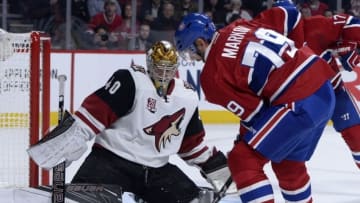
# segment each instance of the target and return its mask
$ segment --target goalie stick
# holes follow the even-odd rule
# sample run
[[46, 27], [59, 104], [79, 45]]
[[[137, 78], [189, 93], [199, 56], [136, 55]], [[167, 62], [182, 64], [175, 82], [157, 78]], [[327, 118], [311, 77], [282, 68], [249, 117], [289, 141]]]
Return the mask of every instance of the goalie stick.
[[[123, 192], [121, 187], [117, 185], [107, 184], [102, 184], [82, 183], [75, 183], [65, 185], [66, 191], [66, 202], [89, 203], [122, 203], [122, 196]], [[49, 186], [40, 186], [36, 189], [50, 193], [52, 193], [52, 188]]]
[[[52, 186], [52, 203], [64, 203], [65, 201], [65, 166], [65, 162], [62, 162], [54, 167], [53, 169], [52, 180], [53, 185]], [[66, 77], [66, 75], [60, 75], [56, 78], [58, 78], [59, 84], [59, 99], [58, 120], [58, 125], [62, 122], [64, 110], [64, 92]]]
[[213, 203], [217, 203], [225, 196], [228, 189], [232, 183], [233, 182], [231, 176], [229, 176], [222, 187], [218, 190], [216, 184], [208, 177], [205, 172], [201, 170], [200, 172], [203, 177], [207, 180], [207, 182], [211, 184], [214, 190], [214, 198], [212, 202]]
[[214, 198], [212, 202], [213, 203], [218, 203], [226, 194], [226, 192], [232, 183], [233, 182], [231, 177], [230, 175], [224, 184], [220, 189], [220, 190], [215, 192], [214, 194]]

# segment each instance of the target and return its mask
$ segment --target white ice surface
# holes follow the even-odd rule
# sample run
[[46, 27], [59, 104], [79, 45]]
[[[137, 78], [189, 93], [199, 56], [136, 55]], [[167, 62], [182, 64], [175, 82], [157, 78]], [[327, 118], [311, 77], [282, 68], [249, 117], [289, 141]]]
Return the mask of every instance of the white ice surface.
[[[332, 126], [327, 126], [312, 158], [307, 164], [312, 183], [313, 201], [315, 203], [360, 203], [360, 171], [354, 163], [350, 152], [340, 134], [335, 131]], [[233, 140], [238, 130], [238, 126], [233, 124], [227, 125], [206, 125], [205, 127], [207, 131], [207, 139], [210, 143], [215, 145], [220, 149], [224, 151], [229, 151], [233, 144]], [[265, 165], [265, 171], [268, 175], [272, 183], [275, 195], [275, 199], [276, 203], [283, 203], [284, 201], [281, 196], [277, 181], [270, 167]], [[195, 170], [185, 165], [175, 157], [174, 157], [173, 161], [181, 164], [181, 167], [201, 185], [205, 185], [207, 184]], [[225, 197], [220, 203], [226, 203], [241, 202], [238, 195], [233, 194]]]
[[[308, 167], [312, 182], [312, 188], [314, 203], [360, 203], [360, 171], [355, 165], [352, 159], [351, 153], [345, 144], [340, 135], [333, 130], [332, 126], [328, 126], [325, 130], [315, 153], [312, 158], [308, 163]], [[212, 144], [217, 146], [217, 148], [225, 152], [230, 150], [237, 132], [238, 126], [234, 124], [220, 125], [204, 125], [207, 132], [206, 139]], [[0, 189], [0, 203], [13, 203], [15, 198], [20, 199], [20, 194], [24, 197], [28, 198], [25, 202], [31, 202], [31, 195], [32, 189], [26, 189], [9, 188], [5, 189]], [[185, 172], [189, 176], [200, 186], [210, 186], [201, 176], [196, 168], [188, 166], [181, 160], [177, 156], [171, 157], [171, 162], [179, 165]], [[284, 202], [281, 195], [275, 178], [269, 166], [265, 166], [265, 170], [269, 177], [274, 189], [276, 203]], [[66, 180], [69, 182], [80, 165], [84, 157], [67, 168], [67, 175]], [[219, 203], [228, 203], [241, 202], [237, 194], [231, 194], [222, 199]], [[40, 194], [47, 198], [48, 194]], [[22, 203], [20, 200], [15, 203]]]

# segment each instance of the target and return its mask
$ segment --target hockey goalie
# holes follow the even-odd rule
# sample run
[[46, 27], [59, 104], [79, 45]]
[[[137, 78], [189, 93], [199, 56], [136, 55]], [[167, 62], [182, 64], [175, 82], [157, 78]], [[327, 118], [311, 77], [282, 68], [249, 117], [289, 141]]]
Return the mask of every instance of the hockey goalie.
[[230, 176], [225, 155], [213, 146], [209, 146], [204, 142], [205, 131], [198, 112], [198, 97], [192, 86], [180, 79], [175, 77], [179, 63], [178, 53], [172, 44], [167, 41], [160, 41], [155, 43], [147, 53], [147, 68], [132, 63], [130, 67], [117, 70], [103, 86], [85, 98], [81, 106], [73, 115], [67, 114], [61, 124], [52, 131], [42, 140], [28, 149], [28, 153], [39, 166], [49, 169], [64, 161], [69, 165], [73, 161], [77, 160], [87, 151], [87, 142], [95, 138], [95, 142], [90, 153], [77, 172], [71, 182], [75, 184], [84, 183], [120, 185], [122, 190], [133, 194], [148, 203], [170, 202], [211, 202], [211, 192], [204, 196], [204, 189], [199, 187], [176, 165], [169, 163], [169, 156], [176, 154], [189, 164], [199, 168], [207, 179], [219, 189]]

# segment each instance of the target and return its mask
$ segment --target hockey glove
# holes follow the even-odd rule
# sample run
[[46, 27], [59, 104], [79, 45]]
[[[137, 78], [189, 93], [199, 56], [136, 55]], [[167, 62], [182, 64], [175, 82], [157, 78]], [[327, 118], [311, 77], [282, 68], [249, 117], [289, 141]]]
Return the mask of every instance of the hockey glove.
[[37, 143], [29, 148], [27, 151], [30, 157], [41, 167], [49, 170], [61, 162], [66, 161], [67, 166], [73, 161], [78, 159], [86, 152], [87, 148], [87, 141], [91, 140], [93, 136], [91, 132], [84, 126], [81, 126], [79, 121], [77, 121], [67, 112], [66, 112], [63, 120], [60, 124]]
[[356, 42], [344, 42], [346, 41], [338, 43], [334, 49], [335, 53], [339, 58], [344, 69], [348, 71], [352, 71], [354, 67], [358, 66], [360, 62], [360, 57], [357, 50], [357, 46], [358, 46]]
[[228, 167], [227, 164], [227, 159], [224, 154], [220, 151], [218, 151], [205, 162], [205, 163], [201, 164], [201, 173], [204, 178], [213, 186], [216, 191], [219, 191], [220, 189], [225, 183], [230, 176], [230, 172]]

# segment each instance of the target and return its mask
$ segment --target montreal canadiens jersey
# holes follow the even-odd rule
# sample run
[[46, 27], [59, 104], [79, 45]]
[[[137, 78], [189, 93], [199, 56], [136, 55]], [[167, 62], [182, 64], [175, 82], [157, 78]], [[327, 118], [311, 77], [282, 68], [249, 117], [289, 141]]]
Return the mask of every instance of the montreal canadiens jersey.
[[331, 66], [328, 66], [338, 73], [331, 79], [334, 89], [336, 89], [341, 86], [342, 82], [340, 71], [343, 68], [348, 71], [352, 71], [352, 69], [358, 66], [360, 62], [360, 55], [356, 52], [360, 42], [360, 19], [346, 14], [335, 15], [330, 18], [320, 15], [313, 16], [306, 18], [302, 18], [300, 11], [293, 5], [273, 7], [263, 12], [256, 17], [255, 20], [262, 24], [270, 26], [274, 30], [286, 36], [296, 42], [295, 43], [296, 47], [307, 46], [311, 48], [314, 52], [327, 62]]
[[296, 47], [300, 47], [304, 45], [309, 46], [316, 54], [320, 56], [330, 64], [335, 64], [333, 56], [333, 52], [340, 49], [349, 49], [349, 53], [343, 55], [340, 59], [346, 70], [350, 71], [353, 67], [357, 65], [359, 61], [351, 61], [356, 59], [354, 49], [344, 46], [344, 44], [351, 44], [355, 43], [359, 47], [360, 39], [360, 19], [356, 17], [345, 14], [337, 14], [330, 18], [320, 15], [313, 16], [306, 18], [302, 18], [301, 14], [295, 6], [280, 6], [271, 8], [259, 14], [255, 19], [257, 21], [262, 24], [269, 26], [274, 30], [286, 36], [296, 42], [295, 43]]
[[296, 7], [289, 6], [285, 7], [273, 7], [262, 12], [254, 18], [255, 21], [266, 26], [270, 26], [273, 30], [291, 39], [295, 42], [295, 46], [299, 48], [303, 46], [305, 41], [303, 22], [300, 12], [298, 11]]
[[[202, 87], [208, 101], [221, 105], [241, 118], [245, 122], [249, 121], [263, 108], [270, 105], [284, 104], [304, 98], [310, 95], [314, 92], [327, 80], [334, 76], [334, 71], [329, 68], [326, 62], [314, 54], [308, 47], [296, 48], [293, 41], [278, 33], [255, 21], [247, 21], [240, 19], [220, 30], [216, 33], [210, 45], [210, 49], [200, 78]], [[317, 75], [317, 80], [312, 79], [313, 75]]]
[[189, 84], [182, 80], [175, 78], [170, 83], [168, 93], [166, 98], [159, 96], [150, 78], [144, 68], [140, 66], [133, 65], [129, 68], [116, 71], [104, 86], [96, 91], [85, 99], [75, 115], [91, 128], [97, 135], [95, 139], [95, 144], [105, 148], [123, 158], [142, 165], [153, 167], [159, 167], [168, 163], [170, 155], [177, 154], [190, 164], [195, 164], [205, 162], [211, 155], [213, 149], [208, 148], [203, 142], [204, 129], [198, 113], [198, 97], [196, 93]]
[[274, 7], [264, 11], [254, 18], [258, 23], [265, 25], [295, 41], [296, 47], [300, 47], [304, 45], [307, 45], [312, 48], [315, 53], [319, 55], [325, 50], [340, 40], [360, 43], [360, 19], [356, 17], [345, 14], [337, 14], [330, 18], [319, 15], [313, 16], [306, 18], [302, 18], [301, 14], [295, 6], [287, 6], [283, 7]]

